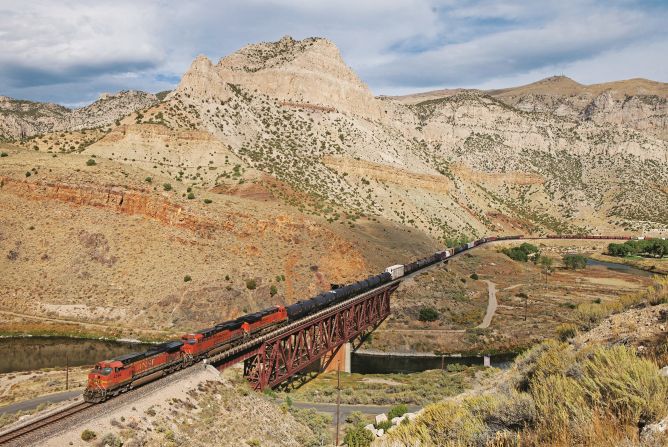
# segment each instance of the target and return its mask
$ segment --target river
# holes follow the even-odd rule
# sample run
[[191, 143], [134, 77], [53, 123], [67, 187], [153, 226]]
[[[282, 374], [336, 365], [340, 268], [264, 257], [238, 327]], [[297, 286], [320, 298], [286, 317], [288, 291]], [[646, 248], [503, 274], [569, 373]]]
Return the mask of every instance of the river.
[[[56, 367], [65, 367], [66, 361], [72, 366], [91, 365], [101, 360], [132, 352], [145, 350], [150, 345], [144, 344], [104, 340], [82, 339], [62, 337], [14, 337], [0, 338], [0, 373]], [[351, 371], [358, 373], [407, 373], [424, 371], [430, 369], [439, 369], [450, 364], [469, 365], [483, 365], [483, 356], [400, 356], [372, 354], [361, 352], [351, 354]], [[642, 276], [652, 276], [652, 273], [626, 265], [588, 259], [587, 266], [601, 266], [617, 272]], [[508, 366], [517, 354], [512, 353], [491, 355], [491, 365], [503, 368]]]
[[651, 272], [643, 270], [624, 264], [607, 262], [589, 258], [587, 258], [587, 266], [600, 266], [616, 272], [625, 273], [634, 275], [648, 277], [652, 277], [654, 274]]
[[0, 338], [0, 373], [40, 369], [54, 367], [65, 367], [67, 362], [71, 366], [92, 365], [99, 361], [132, 352], [145, 350], [150, 345], [137, 343], [132, 343], [104, 340], [82, 339], [63, 337], [14, 337]]

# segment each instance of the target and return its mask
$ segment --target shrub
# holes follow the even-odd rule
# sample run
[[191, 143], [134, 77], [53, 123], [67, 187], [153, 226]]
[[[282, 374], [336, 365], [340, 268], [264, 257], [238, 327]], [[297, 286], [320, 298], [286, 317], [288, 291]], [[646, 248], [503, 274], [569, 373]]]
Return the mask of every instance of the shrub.
[[207, 198], [208, 199], [204, 199], [203, 201], [205, 204], [209, 204], [212, 203], [212, 200]]
[[364, 414], [358, 411], [353, 411], [345, 419], [347, 423], [354, 424], [358, 424], [363, 422], [364, 420]]
[[386, 431], [391, 427], [393, 426], [392, 422], [389, 420], [385, 420], [387, 421], [382, 421], [379, 423], [374, 424], [375, 428], [378, 429], [382, 429], [385, 431]]
[[591, 408], [587, 405], [586, 394], [581, 385], [573, 378], [560, 374], [554, 375], [539, 375], [531, 384], [531, 392], [538, 414], [537, 429], [544, 441], [565, 435], [571, 438], [567, 445], [580, 444], [594, 420]]
[[272, 296], [272, 297], [278, 293], [278, 290], [276, 286], [274, 285], [273, 284], [270, 288], [270, 296]]
[[437, 310], [431, 307], [427, 307], [420, 309], [418, 318], [420, 320], [418, 321], [429, 322], [435, 321], [439, 318], [439, 314]]
[[26, 177], [29, 177], [33, 174], [29, 171], [27, 171], [25, 174]]
[[578, 254], [565, 254], [563, 258], [564, 265], [568, 268], [572, 270], [576, 270], [585, 268], [587, 259], [585, 256]]
[[594, 407], [610, 412], [624, 422], [638, 426], [639, 421], [645, 423], [658, 420], [668, 414], [668, 381], [659, 375], [657, 366], [649, 360], [639, 358], [634, 349], [621, 345], [608, 348], [598, 346], [587, 357], [582, 364], [583, 377], [580, 381]]
[[92, 166], [96, 165], [96, 161], [95, 160], [91, 158], [92, 159], [87, 160], [86, 165], [88, 166]]
[[122, 447], [123, 443], [121, 439], [115, 435], [111, 433], [108, 433], [104, 435], [104, 436], [100, 441], [100, 445], [104, 446], [113, 447]]
[[254, 290], [257, 286], [256, 280], [254, 279], [247, 279], [246, 281], [246, 285], [247, 289], [252, 290]]
[[478, 274], [474, 272], [474, 273], [470, 275], [470, 278], [474, 280], [478, 280], [479, 278]]
[[608, 306], [602, 304], [590, 303], [582, 303], [577, 306], [576, 315], [577, 317], [582, 323], [585, 328], [590, 328], [597, 324], [602, 320], [607, 317], [610, 313]]
[[393, 418], [402, 416], [409, 411], [407, 405], [403, 404], [399, 404], [390, 409], [390, 410], [387, 415], [390, 422]]
[[145, 178], [145, 182], [150, 183], [152, 183], [152, 177], [149, 176]]
[[508, 248], [503, 249], [502, 252], [515, 261], [526, 262], [528, 261], [530, 257], [534, 257], [538, 255], [539, 249], [535, 246], [531, 244], [525, 242], [518, 247]]
[[188, 192], [187, 199], [193, 200], [191, 199], [195, 199], [195, 194], [191, 192], [189, 194]]
[[184, 278], [184, 282], [190, 282], [192, 279], [190, 275], [185, 275]]
[[88, 429], [85, 429], [81, 434], [81, 438], [82, 440], [87, 442], [96, 438], [97, 434], [93, 431]]
[[[518, 357], [510, 373], [510, 380], [493, 394], [465, 397], [459, 401], [445, 401], [427, 406], [414, 422], [397, 426], [385, 439], [386, 445], [482, 445], [506, 446], [525, 445], [627, 445], [630, 436], [642, 426], [659, 420], [668, 413], [668, 380], [660, 376], [656, 364], [649, 360], [639, 358], [634, 349], [622, 345], [611, 347], [598, 346], [585, 348], [579, 351], [565, 343], [550, 340], [536, 346]], [[520, 435], [525, 442], [520, 443]]]
[[344, 443], [349, 447], [369, 447], [375, 438], [373, 434], [362, 425], [362, 423], [358, 423], [347, 428], [344, 438]]
[[171, 184], [167, 183], [164, 183], [163, 185], [163, 189], [164, 191], [168, 191], [172, 190], [172, 188]]
[[0, 155], [0, 157], [7, 157], [8, 155], [9, 154], [5, 152], [1, 152]]
[[560, 341], [566, 341], [571, 338], [575, 337], [577, 333], [577, 327], [573, 324], [564, 323], [558, 326], [556, 330]]

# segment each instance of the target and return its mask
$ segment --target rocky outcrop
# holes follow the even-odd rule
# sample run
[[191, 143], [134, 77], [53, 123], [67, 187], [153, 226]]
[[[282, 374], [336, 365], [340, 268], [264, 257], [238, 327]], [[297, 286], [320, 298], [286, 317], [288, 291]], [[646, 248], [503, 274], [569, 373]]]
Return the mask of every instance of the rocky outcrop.
[[429, 100], [443, 99], [462, 93], [485, 94], [497, 99], [524, 112], [550, 114], [575, 120], [590, 121], [600, 124], [615, 124], [639, 130], [666, 140], [668, 139], [668, 124], [667, 120], [668, 110], [668, 84], [641, 79], [634, 79], [600, 84], [586, 85], [580, 84], [565, 76], [553, 76], [534, 83], [512, 88], [485, 91], [467, 90], [443, 90], [393, 98], [404, 104], [413, 105]]
[[223, 100], [229, 98], [232, 86], [241, 86], [251, 91], [257, 91], [287, 103], [303, 103], [349, 113], [377, 118], [381, 117], [381, 108], [366, 85], [359, 78], [345, 63], [335, 45], [327, 39], [317, 38], [309, 38], [299, 41], [287, 36], [276, 42], [266, 42], [249, 45], [232, 54], [221, 59], [215, 66], [204, 56], [200, 56], [195, 60], [172, 96], [178, 93], [204, 97], [214, 96]]
[[111, 185], [106, 186], [94, 184], [72, 184], [44, 181], [37, 181], [17, 180], [11, 177], [0, 177], [0, 182], [4, 190], [31, 200], [54, 200], [80, 206], [89, 206], [107, 209], [129, 215], [139, 215], [157, 220], [167, 225], [184, 227], [200, 233], [205, 234], [215, 229], [215, 225], [207, 219], [190, 213], [181, 206], [161, 197], [149, 194], [148, 190], [135, 189]]
[[145, 109], [157, 104], [159, 100], [155, 95], [138, 91], [124, 91], [116, 94], [103, 94], [99, 100], [85, 107], [73, 110], [54, 104], [17, 100], [6, 97], [0, 97], [0, 138], [15, 139], [57, 131], [70, 131], [107, 126], [135, 111]]

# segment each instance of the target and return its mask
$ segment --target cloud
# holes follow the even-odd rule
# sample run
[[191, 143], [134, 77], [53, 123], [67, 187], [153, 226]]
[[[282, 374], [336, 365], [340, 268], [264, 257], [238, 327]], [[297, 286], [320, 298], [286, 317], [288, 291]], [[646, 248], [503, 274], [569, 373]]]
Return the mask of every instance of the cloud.
[[338, 45], [344, 58], [378, 94], [394, 94], [423, 88], [502, 86], [501, 82], [514, 83], [536, 76], [564, 73], [582, 82], [596, 82], [635, 75], [666, 81], [665, 55], [668, 32], [665, 28], [668, 8], [662, 1], [600, 0], [571, 0], [536, 2], [528, 0], [367, 0], [342, 0], [335, 2], [307, 0], [196, 0], [96, 1], [72, 0], [60, 2], [3, 0], [0, 8], [0, 94], [30, 99], [76, 104], [94, 100], [101, 92], [128, 89], [156, 91], [172, 88], [197, 54], [205, 54], [215, 60], [251, 42], [276, 40], [287, 34], [300, 38], [312, 36], [327, 37]]

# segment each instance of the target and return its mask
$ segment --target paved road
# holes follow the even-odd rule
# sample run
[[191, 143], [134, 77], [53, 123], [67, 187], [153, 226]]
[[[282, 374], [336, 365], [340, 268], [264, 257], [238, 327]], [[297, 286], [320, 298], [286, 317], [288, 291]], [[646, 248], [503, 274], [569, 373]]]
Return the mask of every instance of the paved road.
[[484, 280], [488, 286], [488, 296], [489, 294], [487, 310], [482, 323], [476, 327], [479, 328], [484, 329], [489, 327], [498, 305], [496, 297], [496, 284], [488, 280]]
[[[369, 415], [376, 415], [389, 412], [392, 407], [390, 406], [362, 405], [353, 405], [341, 404], [340, 407], [341, 421], [345, 421], [346, 417], [353, 412], [357, 411]], [[329, 414], [335, 417], [336, 413], [336, 404], [322, 403], [293, 402], [293, 406], [299, 408], [312, 408], [321, 413]], [[409, 406], [409, 412], [416, 412], [420, 410], [420, 407], [413, 406]]]
[[82, 390], [71, 390], [73, 391], [68, 391], [57, 393], [41, 396], [36, 398], [0, 407], [0, 414], [13, 413], [20, 411], [31, 410], [36, 408], [40, 405], [46, 403], [56, 403], [75, 398], [82, 395]]
[[[0, 414], [13, 413], [20, 411], [31, 410], [45, 403], [56, 403], [75, 398], [82, 395], [80, 390], [74, 390], [42, 396], [37, 398], [8, 405], [0, 408]], [[357, 411], [369, 415], [375, 415], [388, 412], [392, 406], [362, 405], [352, 405], [342, 404], [340, 407], [341, 421], [345, 421], [345, 418], [353, 412]], [[329, 414], [335, 417], [336, 413], [336, 404], [324, 403], [292, 402], [294, 407], [307, 409], [312, 408], [321, 413]], [[416, 412], [421, 408], [414, 406], [409, 406], [409, 411]]]

